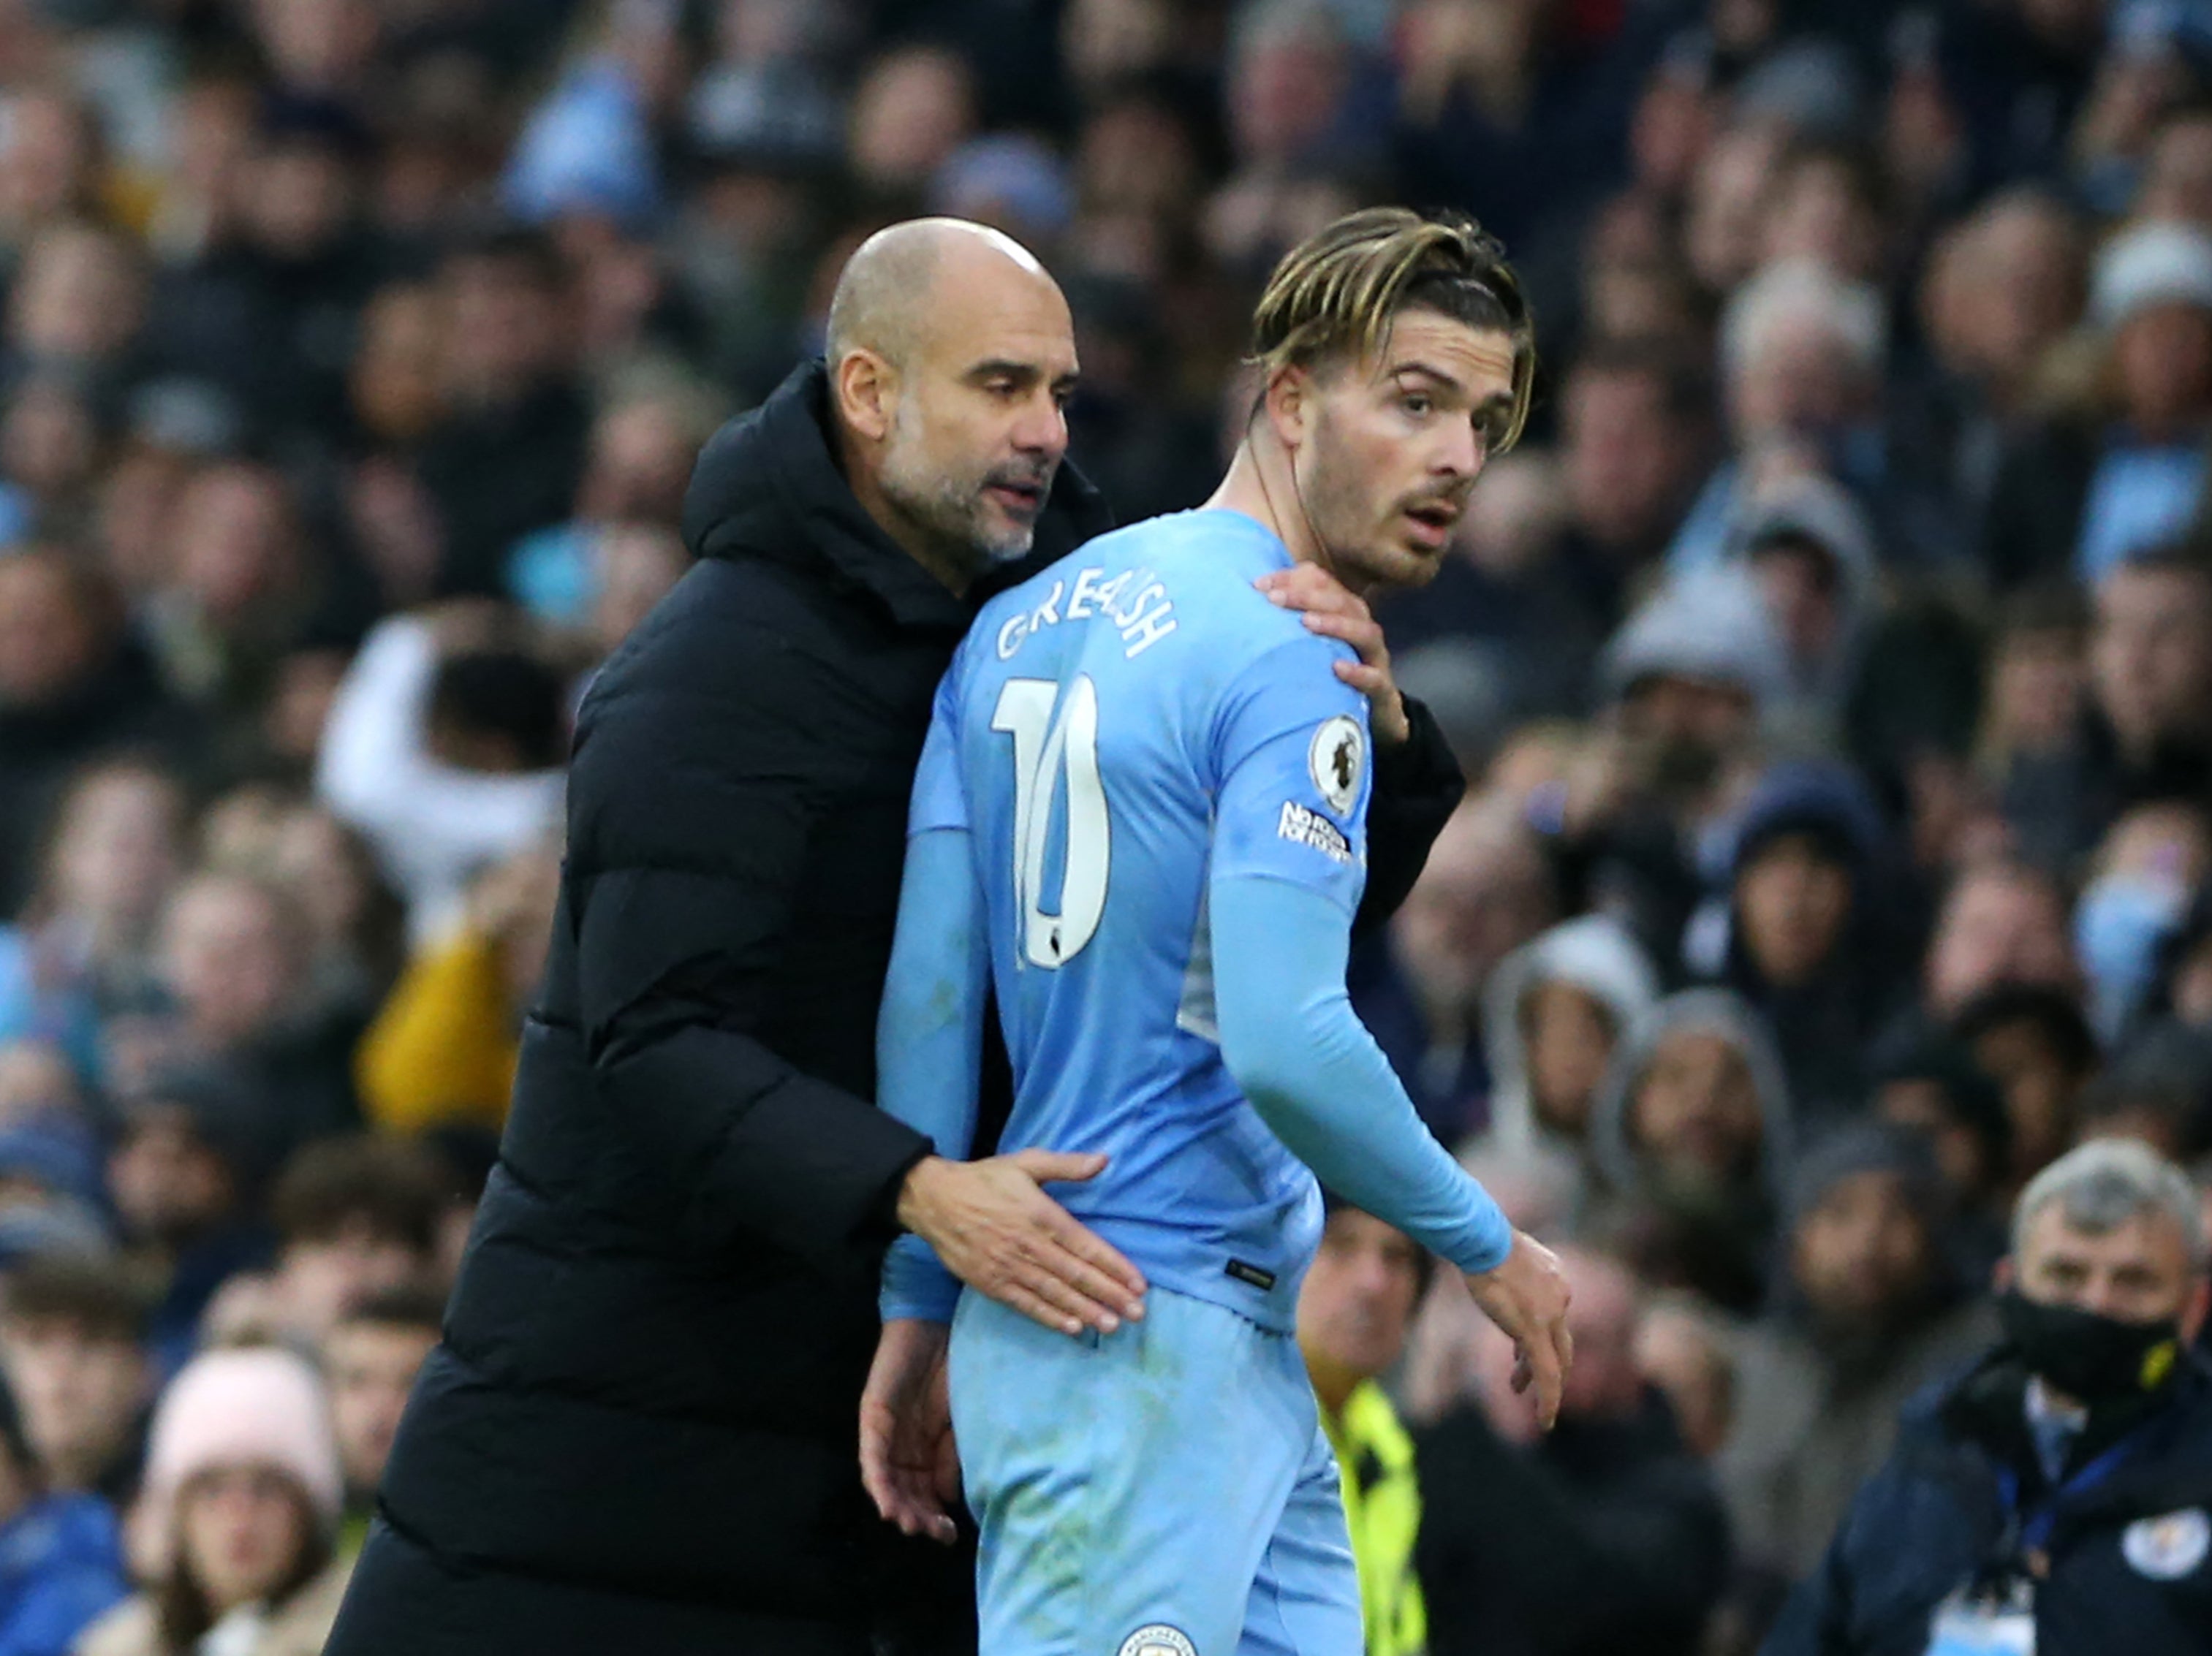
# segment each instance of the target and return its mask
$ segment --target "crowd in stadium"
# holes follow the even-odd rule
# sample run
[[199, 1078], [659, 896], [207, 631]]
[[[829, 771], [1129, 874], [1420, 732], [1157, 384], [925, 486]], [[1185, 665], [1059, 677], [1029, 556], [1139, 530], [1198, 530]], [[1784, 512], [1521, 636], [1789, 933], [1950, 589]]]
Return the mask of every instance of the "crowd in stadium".
[[[821, 347], [830, 284], [868, 233], [923, 211], [984, 221], [1035, 250], [1069, 297], [1083, 363], [1069, 457], [1125, 523], [1204, 499], [1250, 411], [1243, 322], [1273, 260], [1340, 212], [1378, 201], [1462, 208], [1504, 239], [1530, 294], [1542, 363], [1528, 439], [1487, 469], [1442, 576], [1379, 606], [1401, 685], [1440, 722], [1470, 786], [1390, 931], [1353, 958], [1352, 998], [1434, 1131], [1569, 1267], [1578, 1355], [1559, 1431], [1535, 1433], [1504, 1340], [1414, 1261], [1335, 1216], [1316, 1283], [1381, 1260], [1336, 1396], [1380, 1374], [1418, 1445], [1426, 1629], [1370, 1627], [1376, 1653], [1748, 1653], [1823, 1558], [1911, 1399], [2008, 1333], [1990, 1289], [2022, 1188], [2079, 1143], [2133, 1138], [2203, 1182], [2212, 1162], [2212, 3], [2137, 0], [0, 0], [0, 1656], [283, 1656], [319, 1650], [495, 1149], [554, 915], [570, 713], [592, 670], [685, 571], [684, 493], [700, 445]], [[2211, 1575], [2167, 1645], [2212, 1649]]]

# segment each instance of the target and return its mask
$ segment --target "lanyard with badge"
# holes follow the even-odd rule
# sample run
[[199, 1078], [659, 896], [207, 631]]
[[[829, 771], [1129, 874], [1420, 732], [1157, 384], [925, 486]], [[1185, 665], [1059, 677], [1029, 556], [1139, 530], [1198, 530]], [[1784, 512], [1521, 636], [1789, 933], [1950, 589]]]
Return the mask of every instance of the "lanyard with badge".
[[2036, 1641], [2033, 1605], [2036, 1586], [2050, 1571], [2049, 1542], [2056, 1527], [2059, 1503], [2110, 1478], [2136, 1446], [2132, 1435], [2103, 1452], [2059, 1486], [2032, 1513], [2021, 1513], [2020, 1479], [2008, 1466], [1996, 1469], [2008, 1521], [2002, 1542], [1988, 1565], [1971, 1581], [1953, 1592], [1935, 1611], [1925, 1656], [2035, 1656]]

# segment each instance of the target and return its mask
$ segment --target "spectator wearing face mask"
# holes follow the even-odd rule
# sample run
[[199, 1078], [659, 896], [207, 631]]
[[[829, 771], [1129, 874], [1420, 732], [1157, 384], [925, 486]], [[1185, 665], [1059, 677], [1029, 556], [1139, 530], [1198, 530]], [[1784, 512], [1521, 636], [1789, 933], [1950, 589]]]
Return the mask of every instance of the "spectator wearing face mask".
[[2041, 1656], [2202, 1652], [2212, 1561], [2212, 1375], [2189, 1350], [2212, 1299], [2202, 1198], [2179, 1170], [2139, 1143], [2101, 1140], [2053, 1162], [2023, 1193], [2014, 1214], [2013, 1251], [1999, 1277], [1997, 1305], [2004, 1338], [1961, 1378], [1913, 1406], [1894, 1454], [1856, 1498], [1823, 1559], [1795, 1594], [1765, 1647], [1766, 1656], [1947, 1656], [1972, 1651], [2033, 1651]]

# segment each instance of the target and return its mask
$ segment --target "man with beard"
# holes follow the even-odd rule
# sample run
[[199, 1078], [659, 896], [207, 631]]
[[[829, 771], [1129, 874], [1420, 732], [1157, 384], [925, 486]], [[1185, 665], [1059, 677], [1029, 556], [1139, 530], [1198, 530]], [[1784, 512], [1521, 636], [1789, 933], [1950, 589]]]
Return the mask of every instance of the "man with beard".
[[1466, 219], [1380, 208], [1345, 215], [1284, 256], [1254, 315], [1262, 387], [1226, 477], [1206, 507], [1122, 530], [988, 604], [946, 675], [916, 780], [897, 934], [880, 1032], [884, 1106], [953, 1156], [972, 1153], [987, 1001], [994, 989], [1018, 1090], [1000, 1144], [1106, 1156], [1105, 1171], [1066, 1197], [1071, 1210], [1139, 1264], [1151, 1283], [1144, 1322], [1065, 1339], [957, 1284], [921, 1236], [901, 1239], [884, 1267], [884, 1330], [861, 1410], [863, 1469], [879, 1509], [908, 1532], [950, 1538], [947, 1427], [978, 1523], [981, 1646], [991, 1653], [1351, 1651], [1360, 1645], [1360, 1603], [1330, 1449], [1292, 1331], [1299, 1286], [1322, 1230], [1317, 1180], [1453, 1262], [1478, 1303], [1512, 1338], [1547, 1425], [1569, 1362], [1565, 1286], [1548, 1250], [1521, 1234], [1432, 1137], [1346, 998], [1344, 969], [1366, 863], [1370, 721], [1352, 658], [1253, 590], [1314, 563], [1362, 592], [1426, 584], [1483, 466], [1520, 434], [1534, 369], [1533, 329], [1500, 248]]
[[2203, 1653], [2212, 1621], [2212, 1375], [2188, 1350], [2207, 1317], [2207, 1240], [2200, 1196], [2180, 1170], [2133, 1140], [2094, 1140], [2050, 1165], [2024, 1192], [2014, 1213], [2012, 1253], [1997, 1276], [2004, 1341], [1960, 1380], [1909, 1411], [1896, 1453], [1856, 1499], [1823, 1562], [1797, 1590], [1765, 1648], [1767, 1656], [2102, 1656]]
[[[1103, 1157], [1035, 1152], [958, 1164], [875, 1107], [874, 1029], [898, 899], [906, 807], [936, 685], [974, 611], [966, 594], [997, 563], [1059, 555], [1106, 525], [1096, 493], [1060, 464], [1077, 361], [1066, 302], [1035, 258], [995, 231], [943, 219], [893, 226], [855, 252], [832, 303], [828, 353], [710, 441], [693, 476], [684, 527], [698, 561], [601, 670], [581, 707], [569, 784], [568, 851], [547, 972], [524, 1038], [514, 1105], [445, 1326], [403, 1422], [331, 1656], [690, 1656], [707, 1651], [858, 1656], [884, 1629], [886, 1650], [974, 1649], [959, 1555], [907, 1544], [869, 1513], [854, 1464], [852, 1427], [877, 1330], [872, 1291], [884, 1247], [905, 1227], [980, 1291], [1060, 1326], [1113, 1327], [1141, 1313], [1145, 1279], [1039, 1188], [1100, 1174]], [[1389, 779], [1403, 812], [1371, 883], [1386, 907], [1407, 889], [1459, 787], [1431, 725], [1407, 708]], [[1341, 590], [1316, 626], [1370, 651], [1364, 686], [1400, 708], [1371, 621]]]

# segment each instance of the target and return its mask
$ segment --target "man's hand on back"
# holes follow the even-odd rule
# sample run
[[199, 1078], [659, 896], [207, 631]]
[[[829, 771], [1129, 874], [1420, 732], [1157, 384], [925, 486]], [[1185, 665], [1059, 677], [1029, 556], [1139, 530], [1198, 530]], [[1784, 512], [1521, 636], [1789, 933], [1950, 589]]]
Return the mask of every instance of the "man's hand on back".
[[1465, 1277], [1477, 1305], [1515, 1344], [1516, 1361], [1511, 1386], [1516, 1393], [1535, 1388], [1538, 1421], [1547, 1431], [1557, 1422], [1566, 1373], [1572, 1361], [1572, 1340], [1565, 1321], [1571, 1295], [1557, 1258], [1548, 1248], [1516, 1229], [1508, 1258], [1492, 1271]]
[[1054, 1330], [1073, 1336], [1088, 1326], [1111, 1334], [1126, 1319], [1141, 1319], [1146, 1279], [1127, 1259], [1073, 1218], [1040, 1187], [1049, 1181], [1082, 1182], [1096, 1176], [1106, 1165], [1106, 1157], [1030, 1149], [970, 1163], [927, 1156], [909, 1172], [900, 1192], [898, 1222], [930, 1244], [942, 1265], [966, 1284]]

